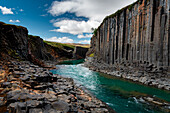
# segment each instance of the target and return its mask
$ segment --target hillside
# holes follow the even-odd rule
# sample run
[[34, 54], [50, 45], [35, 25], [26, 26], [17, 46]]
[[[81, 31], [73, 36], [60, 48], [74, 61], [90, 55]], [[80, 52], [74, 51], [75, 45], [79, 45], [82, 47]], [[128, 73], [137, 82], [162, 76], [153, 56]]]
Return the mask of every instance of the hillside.
[[33, 36], [28, 34], [28, 32], [27, 28], [20, 26], [13, 25], [9, 24], [6, 24], [2, 22], [0, 22], [0, 58], [4, 59], [8, 59], [12, 58], [13, 59], [24, 60], [28, 60], [34, 63], [42, 66], [44, 65], [44, 61], [53, 61], [57, 62], [61, 60], [68, 60], [73, 58], [73, 52], [76, 46], [85, 46], [81, 44], [75, 45], [77, 44], [65, 44], [53, 42], [45, 41], [41, 38], [38, 36]]
[[[46, 47], [49, 53], [50, 52], [55, 58], [55, 55], [57, 59], [59, 57], [60, 60], [67, 60], [68, 58], [72, 59], [70, 58], [77, 59], [85, 59], [86, 55], [87, 52], [89, 48], [89, 44], [85, 44], [73, 43], [61, 43], [46, 41], [43, 42], [45, 43], [47, 47]], [[58, 51], [56, 52], [60, 54], [56, 55], [53, 51]], [[69, 55], [67, 54], [70, 53]], [[52, 49], [49, 49], [50, 48]]]
[[74, 43], [65, 43], [69, 45], [76, 46], [86, 48], [90, 48], [90, 44], [86, 44]]

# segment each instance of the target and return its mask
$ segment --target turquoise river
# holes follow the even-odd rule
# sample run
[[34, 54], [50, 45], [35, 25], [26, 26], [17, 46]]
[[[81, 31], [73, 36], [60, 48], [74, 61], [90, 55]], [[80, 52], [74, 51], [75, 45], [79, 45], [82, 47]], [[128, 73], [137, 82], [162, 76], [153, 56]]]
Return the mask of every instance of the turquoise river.
[[58, 69], [56, 70], [52, 70], [53, 74], [58, 74], [64, 77], [66, 77], [73, 78], [76, 83], [82, 85], [87, 89], [95, 96], [107, 104], [112, 108], [118, 113], [166, 113], [166, 111], [154, 106], [149, 104], [145, 102], [139, 98], [137, 97], [149, 95], [156, 97], [167, 101], [170, 102], [170, 92], [168, 91], [161, 90], [156, 88], [149, 87], [124, 80], [117, 78], [112, 77], [107, 75], [92, 71], [85, 67], [84, 68], [82, 64], [77, 64], [79, 65], [57, 65]]

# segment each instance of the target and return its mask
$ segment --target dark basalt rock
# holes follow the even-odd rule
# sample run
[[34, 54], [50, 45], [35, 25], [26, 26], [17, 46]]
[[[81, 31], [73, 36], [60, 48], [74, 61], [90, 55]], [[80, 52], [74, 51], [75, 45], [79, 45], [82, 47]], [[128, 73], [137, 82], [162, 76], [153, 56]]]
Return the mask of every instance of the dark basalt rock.
[[20, 93], [21, 93], [21, 90], [14, 90], [7, 93], [7, 100], [11, 98]]
[[33, 109], [29, 109], [29, 113], [43, 113], [43, 110], [39, 108], [35, 108]]
[[36, 58], [40, 60], [48, 60], [53, 61], [54, 59], [50, 53], [48, 53], [46, 49], [44, 44], [43, 39], [42, 39], [38, 36], [36, 36], [28, 35], [28, 46], [30, 57], [32, 55]]
[[42, 101], [32, 100], [28, 100], [30, 101], [26, 101], [26, 104], [28, 108], [31, 108], [42, 107], [43, 103]]
[[[0, 58], [7, 59], [12, 58], [22, 60], [27, 60], [32, 62], [35, 64], [46, 67], [45, 66], [44, 61], [56, 61], [57, 58], [54, 56], [60, 56], [58, 55], [62, 54], [61, 57], [70, 58], [72, 58], [72, 52], [65, 51], [59, 48], [52, 47], [49, 45], [43, 42], [43, 39], [38, 36], [36, 36], [28, 35], [28, 31], [27, 28], [20, 26], [13, 25], [9, 24], [6, 24], [2, 22], [0, 22]], [[17, 68], [13, 71], [22, 71], [23, 69], [19, 67], [20, 68]], [[58, 49], [58, 51], [54, 51], [57, 49]], [[53, 51], [53, 53], [50, 52]], [[14, 70], [9, 70], [12, 71]], [[18, 63], [17, 65], [19, 65]], [[13, 68], [12, 66], [11, 68]]]
[[[141, 79], [137, 81], [147, 84], [145, 79], [141, 78], [145, 73], [149, 77], [153, 75], [156, 81], [161, 81], [157, 79], [164, 77], [162, 75], [166, 78], [166, 82], [170, 83], [167, 76], [169, 75], [170, 71], [170, 29], [169, 1], [156, 0], [140, 0], [130, 5], [125, 7], [113, 14], [105, 18], [99, 27], [95, 30], [94, 35], [91, 39], [91, 47], [88, 52], [86, 56], [93, 56], [95, 62], [91, 61], [91, 59], [87, 58], [88, 62], [91, 62], [91, 67], [98, 67], [93, 69], [93, 70], [120, 76], [117, 74], [113, 74], [114, 71], [118, 71], [122, 73], [125, 72], [127, 76], [122, 77], [124, 78], [131, 79], [134, 77], [128, 76], [129, 73], [133, 74], [138, 71], [140, 72], [137, 76]], [[159, 82], [152, 84], [158, 87]], [[170, 86], [164, 89], [169, 90]]]
[[1, 87], [6, 88], [7, 87], [11, 87], [11, 83], [9, 82], [6, 82], [2, 83]]
[[26, 28], [19, 26], [12, 25], [6, 24], [2, 22], [0, 22], [0, 45], [1, 51], [2, 51], [11, 55], [15, 56], [15, 55], [17, 56], [18, 55], [24, 58], [27, 58], [28, 56], [28, 39], [27, 41], [28, 34], [28, 30]]
[[60, 111], [66, 113], [69, 111], [69, 107], [68, 103], [67, 103], [63, 101], [57, 101], [59, 102], [54, 102], [53, 101], [52, 106], [55, 110]]
[[[20, 65], [20, 68], [23, 69], [22, 74], [23, 72], [22, 76], [15, 76], [16, 73], [12, 73], [7, 75], [7, 78], [8, 76], [7, 82], [0, 83], [5, 86], [5, 89], [1, 87], [1, 94], [2, 98], [0, 98], [0, 112], [19, 113], [36, 113], [40, 112], [45, 113], [65, 113], [72, 112], [70, 113], [77, 112], [99, 112], [104, 113], [104, 112], [108, 113], [110, 111], [106, 110], [110, 107], [106, 107], [100, 100], [98, 100], [92, 96], [85, 92], [79, 87], [75, 85], [73, 79], [68, 78], [64, 78], [58, 75], [54, 75], [47, 70], [49, 69], [39, 67], [28, 62], [23, 61], [21, 62], [13, 61], [12, 63], [8, 63], [5, 65]], [[8, 108], [7, 109], [2, 107], [6, 106]], [[34, 74], [32, 73], [33, 71], [34, 69]], [[3, 112], [1, 109], [4, 109]], [[19, 71], [18, 69], [17, 72]]]
[[73, 58], [80, 59], [84, 59], [86, 56], [87, 51], [88, 53], [88, 48], [79, 47], [75, 47], [73, 54]]

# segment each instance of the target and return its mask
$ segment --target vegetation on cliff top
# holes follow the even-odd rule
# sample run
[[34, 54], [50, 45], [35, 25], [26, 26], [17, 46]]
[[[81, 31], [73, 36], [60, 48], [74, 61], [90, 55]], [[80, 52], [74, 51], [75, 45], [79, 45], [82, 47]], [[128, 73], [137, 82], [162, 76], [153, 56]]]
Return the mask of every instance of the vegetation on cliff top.
[[95, 28], [93, 31], [93, 35], [96, 36], [97, 36], [97, 30], [99, 30]]
[[76, 46], [85, 48], [89, 48], [91, 46], [89, 44], [85, 44], [71, 43], [61, 43], [48, 41], [45, 41], [43, 42], [54, 47], [63, 48], [67, 47], [70, 48], [74, 49]]
[[7, 24], [3, 22], [0, 22], [0, 24], [4, 25], [5, 26], [12, 26], [17, 28], [21, 28], [26, 29], [25, 27], [21, 26], [19, 26], [11, 24]]
[[88, 56], [90, 57], [94, 57], [94, 53], [93, 53]]
[[41, 38], [38, 36], [28, 35], [29, 38]]
[[66, 47], [74, 49], [75, 47], [75, 46], [67, 44], [60, 43], [47, 41], [45, 41], [43, 42], [54, 47], [61, 48], [62, 49]]

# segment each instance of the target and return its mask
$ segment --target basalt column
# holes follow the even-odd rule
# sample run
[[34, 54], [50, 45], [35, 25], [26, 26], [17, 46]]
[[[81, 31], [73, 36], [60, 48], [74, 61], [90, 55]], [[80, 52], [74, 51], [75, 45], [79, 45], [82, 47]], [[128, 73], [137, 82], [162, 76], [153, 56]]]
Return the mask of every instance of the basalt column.
[[96, 37], [96, 48], [95, 54], [97, 57], [97, 59], [102, 61], [112, 66], [116, 64], [127, 64], [135, 66], [142, 66], [145, 70], [147, 66], [148, 67], [152, 67], [158, 70], [164, 72], [170, 72], [170, 24], [169, 20], [170, 14], [169, 15], [170, 9], [170, 0], [138, 0], [138, 1], [128, 6], [123, 8], [115, 13], [111, 15], [106, 17], [100, 26], [98, 27]]

